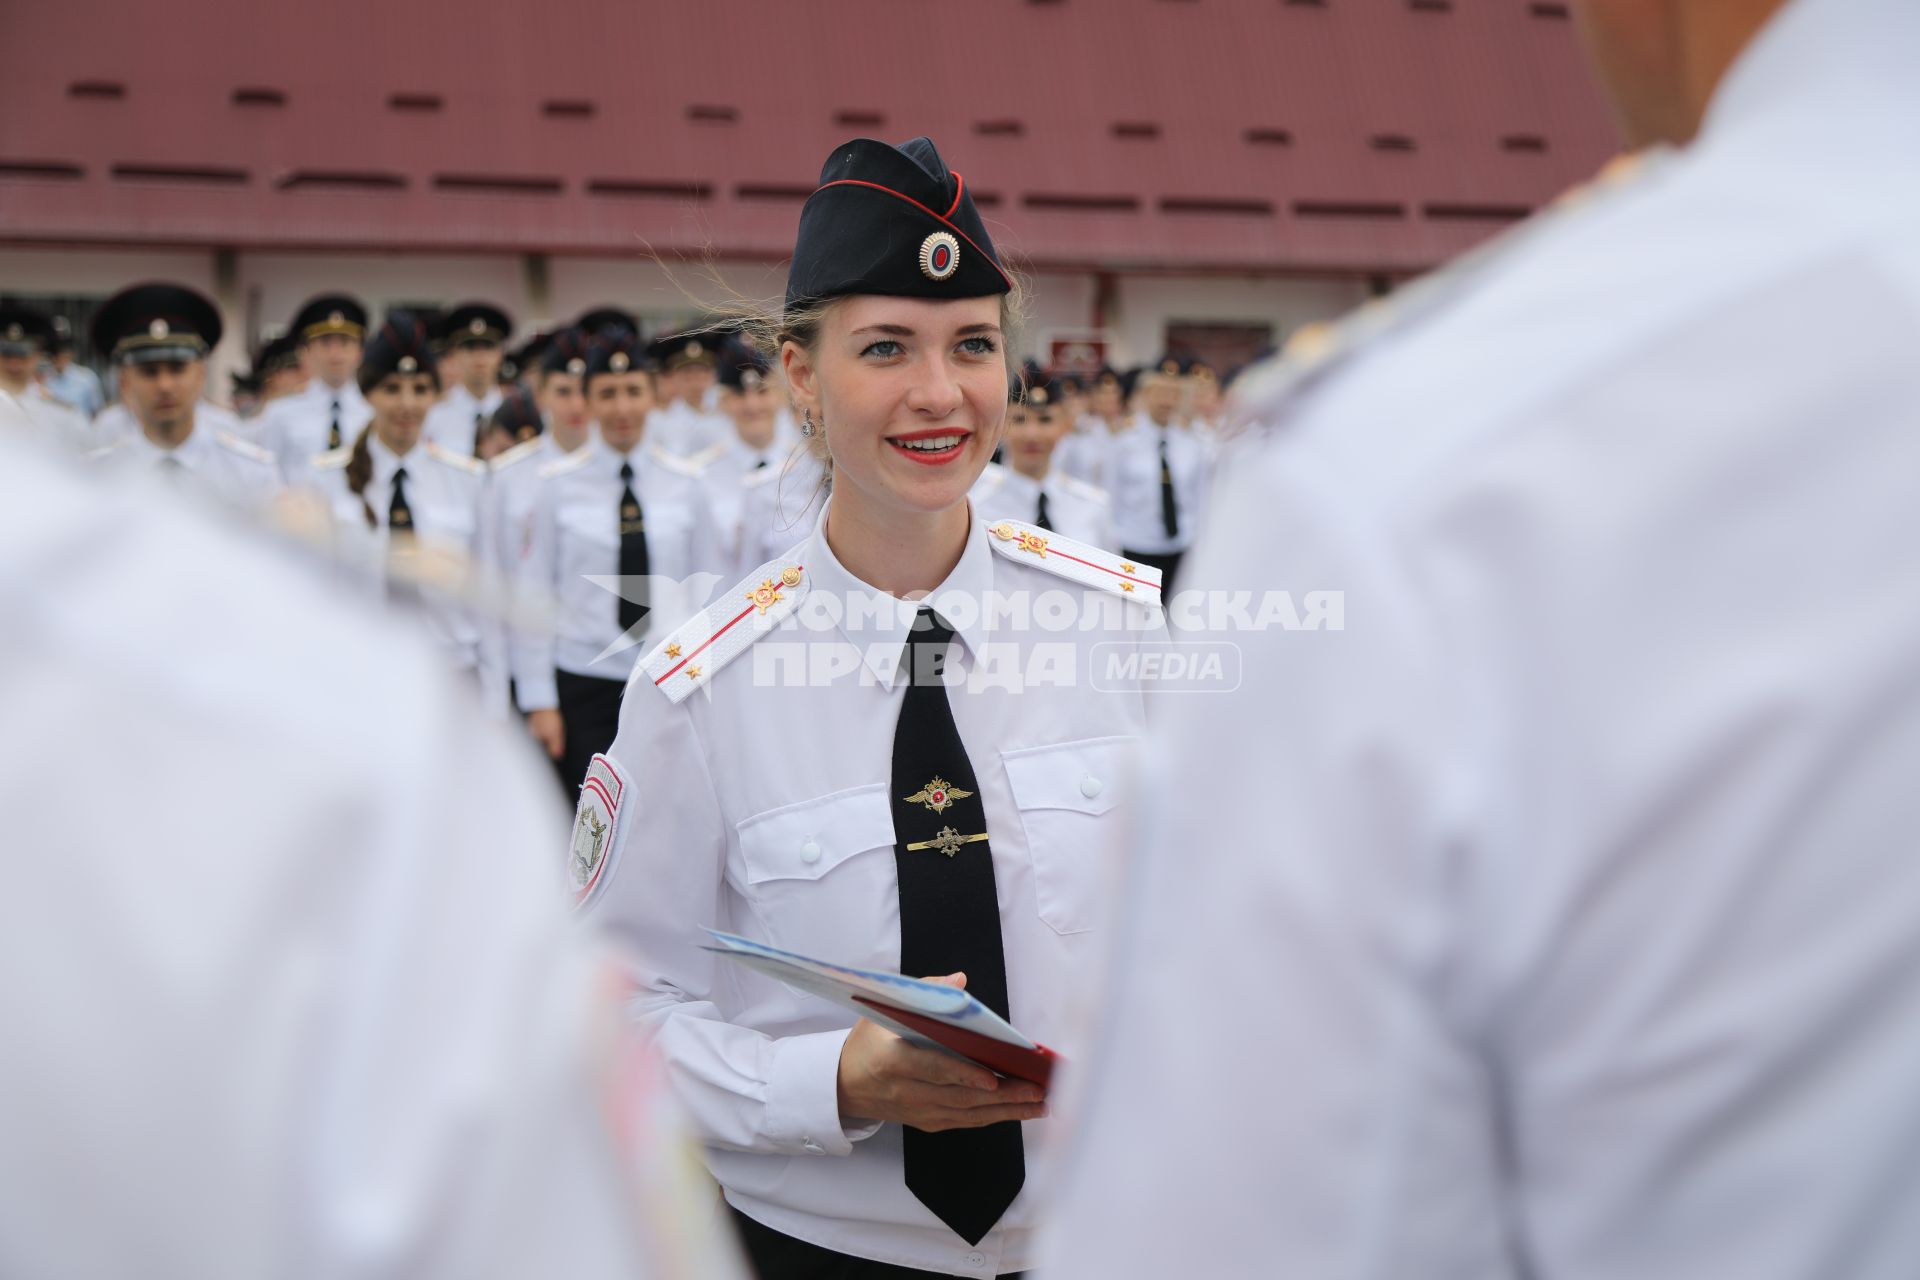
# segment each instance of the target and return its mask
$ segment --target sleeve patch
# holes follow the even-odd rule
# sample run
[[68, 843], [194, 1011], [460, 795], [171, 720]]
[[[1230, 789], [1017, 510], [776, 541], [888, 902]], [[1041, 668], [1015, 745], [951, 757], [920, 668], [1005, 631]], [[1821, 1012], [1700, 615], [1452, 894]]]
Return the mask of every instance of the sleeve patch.
[[627, 810], [627, 780], [617, 763], [605, 754], [593, 756], [578, 801], [569, 852], [568, 868], [575, 909], [583, 909], [595, 900], [611, 876], [611, 868], [618, 858]]

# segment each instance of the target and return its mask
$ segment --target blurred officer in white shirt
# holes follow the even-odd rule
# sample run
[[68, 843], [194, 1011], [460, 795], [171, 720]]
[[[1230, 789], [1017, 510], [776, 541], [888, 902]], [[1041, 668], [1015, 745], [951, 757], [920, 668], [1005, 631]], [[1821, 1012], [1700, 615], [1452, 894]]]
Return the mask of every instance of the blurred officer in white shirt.
[[1253, 373], [1245, 398], [1262, 430], [1230, 460], [1189, 587], [1343, 589], [1345, 631], [1241, 633], [1245, 683], [1233, 699], [1163, 699], [1156, 778], [1161, 833], [1134, 885], [1126, 967], [1048, 1277], [1297, 1276], [1314, 1279], [1911, 1280], [1920, 1262], [1920, 629], [1913, 548], [1920, 545], [1920, 77], [1920, 6], [1904, 0], [1587, 0], [1577, 6], [1636, 143], [1677, 146], [1338, 333], [1318, 363]]
[[[17, 436], [18, 404], [0, 395], [0, 698], [8, 708], [0, 744], [0, 1027], [0, 1275], [98, 1277], [410, 1276], [737, 1276], [711, 1202], [680, 1174], [652, 1064], [627, 1041], [613, 969], [569, 924], [542, 851], [563, 819], [530, 753], [486, 725], [428, 648], [323, 586], [295, 560], [124, 479], [66, 468]], [[339, 651], [380, 652], [346, 681], [312, 678]]]

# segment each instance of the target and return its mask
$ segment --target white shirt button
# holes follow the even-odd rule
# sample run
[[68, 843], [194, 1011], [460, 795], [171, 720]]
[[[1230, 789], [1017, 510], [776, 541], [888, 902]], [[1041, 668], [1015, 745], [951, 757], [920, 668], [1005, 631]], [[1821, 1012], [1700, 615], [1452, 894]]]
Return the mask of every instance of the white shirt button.
[[979, 1252], [975, 1252], [965, 1255], [963, 1260], [967, 1265], [978, 1268], [983, 1267], [986, 1263], [985, 1255]]
[[810, 837], [801, 845], [800, 856], [803, 862], [810, 865], [819, 862], [822, 851], [817, 841]]
[[818, 1143], [809, 1137], [804, 1139], [802, 1145], [808, 1152], [816, 1154], [823, 1152], [824, 1148]]
[[1104, 785], [1100, 779], [1091, 774], [1085, 774], [1080, 783], [1080, 790], [1086, 798], [1094, 798], [1101, 794]]

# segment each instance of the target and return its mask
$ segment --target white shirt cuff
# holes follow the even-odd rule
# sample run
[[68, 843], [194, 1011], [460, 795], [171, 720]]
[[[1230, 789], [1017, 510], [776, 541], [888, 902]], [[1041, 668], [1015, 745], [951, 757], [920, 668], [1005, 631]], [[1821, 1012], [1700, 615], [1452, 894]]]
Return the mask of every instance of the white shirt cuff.
[[850, 1129], [842, 1125], [838, 1103], [838, 1063], [849, 1029], [780, 1038], [776, 1040], [767, 1090], [765, 1121], [767, 1137], [782, 1148], [800, 1154], [847, 1156], [854, 1142], [869, 1137], [880, 1128], [878, 1122]]
[[526, 679], [515, 676], [514, 693], [520, 710], [527, 713], [537, 710], [558, 709], [557, 684], [551, 668], [548, 668], [544, 675], [536, 674]]

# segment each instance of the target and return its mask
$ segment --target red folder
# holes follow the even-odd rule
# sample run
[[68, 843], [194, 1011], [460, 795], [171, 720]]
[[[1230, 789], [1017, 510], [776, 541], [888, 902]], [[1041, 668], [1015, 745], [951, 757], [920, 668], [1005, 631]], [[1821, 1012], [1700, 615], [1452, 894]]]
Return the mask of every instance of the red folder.
[[853, 995], [853, 1001], [877, 1011], [965, 1058], [1007, 1076], [1049, 1087], [1057, 1055], [1042, 1045], [1030, 1050], [860, 995]]

